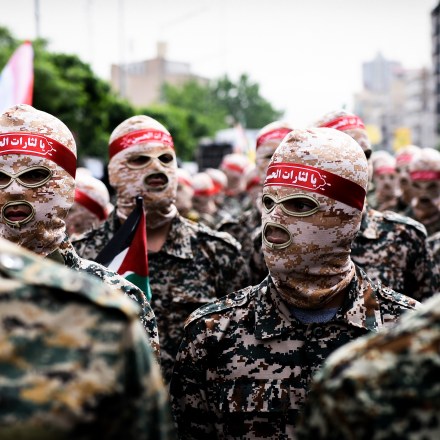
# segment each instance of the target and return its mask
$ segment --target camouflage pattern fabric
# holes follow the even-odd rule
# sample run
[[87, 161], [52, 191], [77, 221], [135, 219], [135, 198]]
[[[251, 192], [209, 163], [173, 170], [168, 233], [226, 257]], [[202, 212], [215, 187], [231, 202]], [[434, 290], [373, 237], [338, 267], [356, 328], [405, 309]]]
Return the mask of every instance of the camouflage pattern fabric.
[[329, 358], [313, 381], [297, 433], [297, 438], [301, 440], [310, 439], [317, 440], [322, 439], [349, 440], [440, 439], [440, 360], [438, 347], [440, 346], [440, 293], [425, 302], [417, 312], [405, 315], [397, 325], [390, 330], [371, 337], [361, 338], [340, 349]]
[[432, 252], [433, 258], [437, 267], [440, 268], [440, 231], [428, 237], [427, 242]]
[[91, 276], [74, 271], [29, 252], [6, 241], [0, 240], [0, 397], [0, 439], [5, 440], [30, 439], [70, 439], [75, 440], [98, 439], [170, 439], [174, 437], [166, 391], [145, 333], [138, 319], [139, 311], [136, 304]]
[[[424, 219], [423, 221], [423, 225], [424, 225], [427, 231], [428, 236], [434, 235], [436, 232], [440, 232], [440, 212], [439, 214], [432, 217], [428, 219]], [[414, 211], [411, 207], [408, 207], [406, 211], [405, 210], [404, 215], [416, 220], [418, 222], [417, 217]]]
[[418, 307], [419, 302], [388, 289], [373, 285], [363, 271], [357, 267], [356, 275], [350, 283], [344, 304], [329, 322], [316, 324], [303, 324], [295, 319], [277, 292], [270, 277], [266, 278], [259, 286], [249, 287], [229, 295], [195, 311], [187, 321], [185, 335], [179, 350], [170, 388], [173, 413], [178, 426], [179, 436], [184, 439], [207, 439], [209, 435], [219, 439], [292, 439], [299, 411], [304, 402], [311, 378], [331, 352], [350, 341], [369, 332], [377, 332], [393, 324], [404, 311]]
[[[439, 277], [440, 260], [437, 266], [427, 241], [426, 230], [422, 224], [410, 218], [390, 211], [380, 212], [367, 205], [366, 211], [362, 217], [361, 228], [352, 245], [351, 252], [351, 257], [354, 262], [365, 270], [370, 278], [375, 282], [380, 282], [394, 290], [421, 301], [431, 296], [437, 285]], [[262, 276], [267, 270], [261, 248], [261, 229], [255, 231], [253, 237], [253, 254], [252, 258], [254, 271], [258, 271]]]
[[[187, 220], [180, 216], [176, 216], [172, 223], [166, 242], [159, 252], [149, 254], [150, 283], [152, 294], [151, 305], [157, 320], [161, 350], [161, 363], [165, 379], [170, 379], [175, 358], [183, 333], [183, 326], [186, 318], [198, 307], [230, 292], [247, 286], [249, 278], [247, 267], [240, 253], [240, 245], [228, 234], [214, 231], [201, 224], [197, 224]], [[101, 227], [85, 235], [82, 239], [73, 243], [77, 248], [79, 254], [92, 260], [113, 235], [118, 226], [117, 215], [113, 215]]]
[[49, 255], [48, 258], [58, 262], [74, 270], [85, 272], [98, 278], [110, 288], [118, 292], [122, 291], [127, 296], [132, 300], [136, 301], [140, 308], [140, 320], [147, 333], [153, 349], [158, 359], [160, 358], [160, 353], [158, 331], [155, 315], [142, 290], [118, 274], [95, 262], [79, 257], [69, 240], [67, 235], [56, 252]]
[[351, 258], [355, 263], [363, 268], [374, 282], [380, 281], [387, 286], [406, 295], [422, 301], [431, 296], [435, 289], [438, 282], [438, 269], [433, 260], [431, 251], [426, 241], [426, 230], [422, 224], [412, 219], [390, 211], [380, 212], [368, 207], [363, 216], [360, 230], [352, 246]]
[[[260, 265], [255, 265], [254, 254], [254, 239], [256, 229], [261, 232], [261, 213], [255, 205], [242, 214], [237, 220], [223, 223], [217, 229], [223, 232], [227, 232], [233, 236], [241, 245], [243, 257], [250, 267], [251, 285], [259, 284], [267, 275], [267, 269], [264, 263], [263, 266], [263, 271], [260, 270]], [[258, 253], [261, 254], [261, 258], [263, 258], [261, 251], [261, 236], [260, 234], [258, 246]]]

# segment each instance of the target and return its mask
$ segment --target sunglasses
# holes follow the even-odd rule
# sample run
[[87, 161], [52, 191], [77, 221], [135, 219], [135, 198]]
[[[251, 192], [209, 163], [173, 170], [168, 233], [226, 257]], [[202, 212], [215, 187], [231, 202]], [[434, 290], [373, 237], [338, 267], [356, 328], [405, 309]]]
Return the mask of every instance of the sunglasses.
[[41, 186], [48, 182], [52, 176], [52, 171], [48, 168], [40, 166], [29, 168], [14, 175], [7, 173], [4, 171], [0, 171], [0, 189], [4, 189], [10, 185], [14, 179], [21, 185], [27, 188], [36, 188]]
[[263, 195], [262, 201], [263, 207], [268, 214], [275, 209], [276, 205], [280, 205], [282, 211], [289, 215], [294, 216], [300, 217], [307, 216], [311, 215], [318, 211], [320, 205], [318, 201], [312, 197], [307, 195], [301, 194], [290, 196], [277, 200], [268, 195]]

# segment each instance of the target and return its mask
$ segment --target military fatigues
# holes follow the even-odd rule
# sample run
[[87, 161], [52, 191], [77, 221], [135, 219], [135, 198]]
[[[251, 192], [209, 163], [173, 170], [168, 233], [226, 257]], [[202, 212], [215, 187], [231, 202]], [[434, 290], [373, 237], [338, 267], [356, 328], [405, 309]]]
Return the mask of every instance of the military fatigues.
[[[429, 219], [423, 221], [423, 225], [424, 225], [427, 231], [428, 236], [430, 236], [440, 231], [440, 212], [438, 215], [433, 218]], [[416, 217], [414, 212], [412, 208], [408, 207], [404, 214], [405, 215], [411, 218], [415, 219]]]
[[292, 439], [299, 409], [303, 403], [312, 376], [331, 352], [348, 342], [370, 331], [376, 332], [393, 324], [404, 311], [418, 306], [419, 302], [391, 290], [373, 285], [362, 270], [358, 268], [356, 276], [351, 281], [345, 303], [329, 322], [316, 324], [303, 324], [295, 319], [277, 293], [269, 276], [260, 285], [243, 289], [198, 310], [188, 319], [184, 338], [177, 358], [170, 389], [174, 415], [182, 439], [206, 439], [210, 436], [221, 439]]
[[[148, 253], [152, 297], [151, 304], [158, 324], [161, 349], [161, 363], [165, 378], [169, 380], [178, 348], [183, 334], [183, 326], [186, 318], [198, 307], [230, 292], [248, 285], [249, 274], [243, 259], [240, 254], [239, 245], [229, 234], [214, 231], [203, 225], [191, 222], [177, 215], [172, 223], [168, 237], [160, 252]], [[97, 230], [87, 233], [84, 238], [73, 244], [78, 246], [79, 254], [93, 259], [110, 239], [118, 227], [118, 218], [114, 215]]]
[[159, 359], [160, 355], [158, 331], [155, 315], [143, 292], [137, 287], [123, 277], [101, 265], [95, 262], [79, 257], [68, 238], [66, 237], [55, 252], [49, 255], [48, 258], [58, 262], [74, 270], [85, 272], [100, 279], [113, 290], [122, 291], [130, 298], [138, 303], [140, 310], [140, 320], [147, 333], [154, 351]]
[[[250, 269], [251, 280], [251, 284], [258, 284], [264, 279], [267, 274], [267, 269], [263, 260], [262, 270], [261, 268], [261, 264], [256, 264], [254, 256], [254, 241], [259, 240], [257, 246], [257, 253], [261, 255], [261, 212], [254, 206], [243, 213], [239, 218], [234, 221], [226, 222], [219, 226], [218, 230], [230, 233], [241, 244], [243, 257], [248, 264]], [[254, 239], [257, 234], [259, 234], [258, 239]], [[262, 262], [258, 258], [257, 262]]]
[[150, 349], [146, 335], [138, 319], [139, 311], [137, 305], [93, 277], [61, 266], [5, 241], [0, 240], [0, 439], [5, 440], [30, 439], [107, 439], [173, 439], [173, 428], [165, 389], [160, 376], [159, 368]]
[[385, 285], [397, 291], [421, 301], [431, 296], [438, 281], [438, 270], [433, 260], [431, 251], [426, 241], [426, 230], [422, 224], [412, 219], [390, 211], [380, 212], [368, 207], [362, 218], [361, 228], [352, 245], [351, 259], [364, 269], [372, 280], [376, 282], [380, 281]]
[[440, 293], [426, 302], [417, 312], [404, 316], [398, 324], [389, 331], [367, 338], [362, 338], [344, 347], [328, 359], [314, 380], [297, 432], [299, 440], [312, 439], [356, 440], [435, 439], [440, 438], [440, 359], [438, 347], [440, 346]]

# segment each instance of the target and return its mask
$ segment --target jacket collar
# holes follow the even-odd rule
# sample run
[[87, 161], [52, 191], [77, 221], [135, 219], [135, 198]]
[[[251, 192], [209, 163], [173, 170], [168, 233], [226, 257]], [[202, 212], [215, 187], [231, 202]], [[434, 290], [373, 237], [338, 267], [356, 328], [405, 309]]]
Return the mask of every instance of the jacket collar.
[[[344, 304], [340, 308], [331, 322], [340, 322], [369, 331], [373, 331], [377, 332], [382, 326], [382, 322], [379, 305], [377, 301], [377, 286], [373, 285], [361, 268], [356, 267], [356, 273], [349, 285]], [[278, 337], [286, 333], [291, 333], [300, 327], [306, 327], [307, 325], [300, 322], [291, 316], [288, 308], [278, 294], [269, 275], [260, 285], [254, 288], [255, 296], [255, 320], [254, 333], [257, 339], [265, 339]]]

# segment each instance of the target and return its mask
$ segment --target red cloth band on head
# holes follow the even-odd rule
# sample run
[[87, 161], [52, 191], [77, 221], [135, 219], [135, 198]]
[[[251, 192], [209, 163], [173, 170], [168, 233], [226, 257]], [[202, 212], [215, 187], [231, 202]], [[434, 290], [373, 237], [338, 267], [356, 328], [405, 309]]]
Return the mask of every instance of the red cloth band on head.
[[301, 164], [287, 163], [276, 163], [268, 166], [267, 175], [263, 186], [281, 186], [294, 187], [321, 194], [345, 204], [359, 210], [363, 210], [366, 192], [361, 186], [349, 180], [327, 171], [324, 171], [314, 167]]
[[358, 128], [365, 129], [363, 122], [358, 116], [354, 115], [352, 116], [342, 116], [320, 126], [320, 127], [324, 127], [333, 128], [342, 131]]
[[75, 191], [75, 201], [87, 209], [92, 213], [100, 220], [105, 220], [108, 216], [107, 211], [97, 202], [81, 190], [77, 189]]
[[414, 155], [409, 153], [405, 153], [407, 154], [402, 154], [396, 157], [396, 164], [399, 165], [403, 165], [409, 163]]
[[248, 191], [254, 187], [260, 184], [260, 180], [259, 176], [255, 176], [247, 183], [246, 190]]
[[420, 170], [422, 171], [415, 171], [410, 173], [410, 176], [412, 180], [440, 180], [440, 171]]
[[194, 194], [196, 196], [211, 196], [215, 194], [216, 194], [216, 192], [215, 187], [211, 187], [213, 188], [196, 190], [195, 189]]
[[374, 170], [374, 174], [379, 175], [390, 174], [394, 174], [396, 173], [396, 169], [394, 167], [384, 166], [382, 167], [378, 167], [378, 168]]
[[173, 139], [169, 134], [162, 131], [153, 129], [149, 130], [143, 129], [144, 130], [139, 130], [128, 133], [116, 139], [110, 144], [109, 149], [109, 153], [110, 159], [115, 155], [123, 150], [134, 146], [139, 144], [156, 143], [160, 143], [166, 146], [170, 147], [174, 149]]
[[76, 173], [76, 156], [71, 150], [59, 142], [45, 135], [25, 132], [12, 132], [8, 133], [0, 134], [0, 155], [15, 154], [36, 156], [45, 158], [52, 161], [61, 167], [74, 178]]
[[215, 190], [215, 194], [219, 193], [224, 187], [220, 182], [216, 181], [213, 180], [213, 182]]
[[226, 169], [234, 171], [241, 173], [244, 171], [244, 168], [236, 164], [232, 163], [223, 163], [222, 166], [223, 169]]
[[192, 184], [189, 180], [183, 177], [179, 176], [178, 178], [178, 182], [183, 184], [184, 185], [185, 185], [192, 188], [193, 185]]
[[291, 129], [285, 128], [281, 128], [269, 132], [262, 135], [258, 138], [256, 144], [256, 148], [257, 148], [263, 144], [270, 140], [277, 140], [281, 141], [286, 135], [292, 131]]

